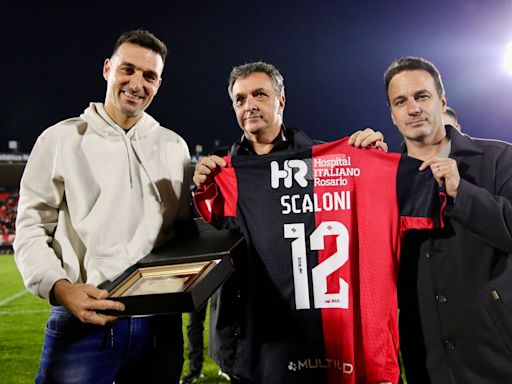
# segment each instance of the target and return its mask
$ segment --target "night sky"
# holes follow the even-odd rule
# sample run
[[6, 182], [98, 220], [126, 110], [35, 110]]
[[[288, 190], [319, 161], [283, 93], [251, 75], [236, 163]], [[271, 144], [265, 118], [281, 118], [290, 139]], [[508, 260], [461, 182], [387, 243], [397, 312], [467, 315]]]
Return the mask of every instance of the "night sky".
[[13, 2], [2, 10], [2, 62], [1, 81], [4, 97], [0, 107], [0, 152], [7, 151], [7, 140], [19, 140], [22, 151], [29, 152], [38, 135], [47, 127], [63, 119], [79, 115], [91, 101], [103, 101], [106, 87], [102, 74], [102, 66], [119, 34], [128, 29], [144, 28], [154, 33], [168, 45], [169, 53], [160, 91], [148, 110], [161, 124], [176, 131], [186, 139], [192, 151], [199, 142], [209, 151], [217, 138], [224, 146], [241, 136], [226, 90], [227, 78], [232, 67], [249, 61], [264, 60], [277, 66], [284, 75], [287, 101], [284, 116], [285, 124], [303, 129], [314, 139], [333, 140], [368, 126], [381, 130], [392, 147], [400, 144], [400, 138], [389, 117], [382, 76], [391, 60], [407, 55], [422, 56], [434, 62], [442, 74], [449, 104], [456, 109], [464, 131], [470, 135], [512, 141], [512, 76], [504, 70], [503, 63], [506, 47], [512, 40], [512, 0], [352, 1], [142, 1], [136, 2], [57, 1]]

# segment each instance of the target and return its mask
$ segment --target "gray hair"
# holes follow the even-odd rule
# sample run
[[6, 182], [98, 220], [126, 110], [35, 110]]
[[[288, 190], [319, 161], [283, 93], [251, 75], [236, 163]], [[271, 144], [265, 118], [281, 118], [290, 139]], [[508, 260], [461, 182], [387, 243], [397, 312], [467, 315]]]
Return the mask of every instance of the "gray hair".
[[234, 84], [237, 80], [241, 78], [245, 78], [254, 73], [258, 72], [267, 74], [270, 78], [272, 82], [274, 89], [276, 93], [279, 98], [283, 97], [285, 93], [284, 90], [284, 81], [283, 77], [277, 68], [271, 64], [260, 61], [257, 62], [247, 63], [233, 68], [230, 74], [228, 88], [228, 92], [231, 99], [233, 100], [233, 88]]

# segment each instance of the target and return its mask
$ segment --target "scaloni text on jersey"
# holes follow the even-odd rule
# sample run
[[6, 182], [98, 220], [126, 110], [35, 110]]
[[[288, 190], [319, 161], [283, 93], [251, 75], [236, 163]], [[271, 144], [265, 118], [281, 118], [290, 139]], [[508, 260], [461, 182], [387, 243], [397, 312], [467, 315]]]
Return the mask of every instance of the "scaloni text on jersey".
[[350, 191], [341, 191], [339, 192], [328, 192], [321, 194], [314, 193], [312, 194], [303, 194], [285, 195], [281, 196], [280, 201], [283, 208], [281, 214], [300, 213], [315, 212], [339, 210], [351, 210]]

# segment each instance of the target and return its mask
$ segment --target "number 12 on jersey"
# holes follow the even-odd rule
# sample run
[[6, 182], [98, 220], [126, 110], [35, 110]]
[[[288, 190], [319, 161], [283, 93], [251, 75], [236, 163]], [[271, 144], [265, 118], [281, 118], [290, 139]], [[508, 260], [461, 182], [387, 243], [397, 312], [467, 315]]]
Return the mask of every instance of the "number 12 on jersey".
[[[347, 228], [341, 223], [336, 221], [325, 221], [320, 223], [310, 236], [310, 251], [323, 250], [325, 246], [324, 237], [336, 235], [336, 251], [312, 269], [312, 284], [314, 303], [314, 308], [340, 308], [347, 309], [349, 304], [349, 284], [343, 279], [339, 278], [339, 293], [327, 293], [327, 277], [335, 272], [348, 261], [349, 243], [349, 236]], [[284, 224], [284, 237], [294, 239], [291, 243], [294, 286], [296, 309], [310, 309], [308, 269], [307, 262], [305, 228], [304, 223], [295, 223], [291, 224]]]

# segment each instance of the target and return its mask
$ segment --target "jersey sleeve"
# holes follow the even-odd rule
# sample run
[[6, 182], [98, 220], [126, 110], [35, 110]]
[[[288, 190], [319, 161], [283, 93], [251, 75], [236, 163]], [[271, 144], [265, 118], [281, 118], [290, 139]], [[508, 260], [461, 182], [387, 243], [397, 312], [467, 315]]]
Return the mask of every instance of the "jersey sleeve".
[[446, 204], [446, 193], [440, 189], [430, 169], [418, 171], [422, 161], [403, 155], [400, 160], [397, 177], [397, 195], [401, 221], [401, 226], [403, 231], [411, 229], [431, 229], [444, 227], [444, 222], [443, 217]]
[[231, 217], [236, 217], [237, 204], [238, 198], [238, 191], [236, 174], [229, 155], [222, 158], [227, 162], [226, 167], [219, 167], [214, 176], [214, 181], [203, 189], [199, 189], [194, 195], [194, 202], [197, 211], [206, 222], [216, 226], [221, 227], [226, 218]]

